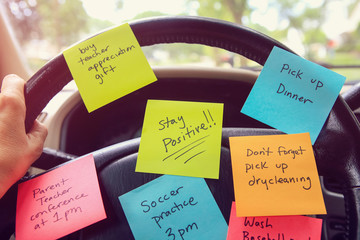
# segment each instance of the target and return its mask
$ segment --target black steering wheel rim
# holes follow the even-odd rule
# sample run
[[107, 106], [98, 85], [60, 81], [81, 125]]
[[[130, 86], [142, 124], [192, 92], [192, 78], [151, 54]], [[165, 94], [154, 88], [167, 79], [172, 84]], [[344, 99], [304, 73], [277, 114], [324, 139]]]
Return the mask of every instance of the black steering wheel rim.
[[[130, 23], [131, 28], [135, 35], [141, 47], [167, 43], [180, 43], [201, 44], [224, 49], [241, 55], [262, 65], [264, 64], [273, 47], [276, 46], [293, 53], [293, 51], [279, 42], [261, 33], [248, 28], [231, 23], [215, 19], [198, 17], [160, 17], [135, 21]], [[25, 90], [27, 111], [25, 124], [28, 131], [38, 115], [55, 94], [59, 92], [67, 83], [73, 79], [62, 54], [59, 54], [42, 67], [39, 71], [32, 76], [27, 83]]]
[[[177, 42], [202, 44], [225, 49], [242, 55], [262, 65], [264, 64], [273, 47], [277, 46], [291, 52], [286, 46], [267, 36], [253, 30], [227, 22], [207, 18], [191, 17], [164, 17], [158, 18], [141, 20], [129, 23], [141, 46], [146, 46], [163, 43], [173, 43]], [[359, 125], [345, 101], [339, 96], [314, 146], [314, 151], [320, 175], [336, 177], [344, 181], [344, 192], [346, 203], [348, 235], [349, 239], [360, 239], [360, 233], [360, 203], [360, 167], [358, 161], [360, 154], [359, 142], [360, 138]], [[62, 53], [50, 61], [33, 76], [26, 84], [25, 95], [27, 109], [26, 118], [26, 129], [30, 128], [34, 120], [51, 98], [65, 86], [72, 78]]]

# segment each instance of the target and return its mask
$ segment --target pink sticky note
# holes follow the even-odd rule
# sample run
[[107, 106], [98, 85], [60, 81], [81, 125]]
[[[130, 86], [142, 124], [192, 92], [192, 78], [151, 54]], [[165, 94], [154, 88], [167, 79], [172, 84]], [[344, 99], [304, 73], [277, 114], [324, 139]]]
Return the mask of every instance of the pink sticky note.
[[96, 172], [93, 156], [88, 155], [30, 180], [19, 184], [17, 201], [16, 222], [16, 240], [29, 239], [57, 239], [106, 218], [106, 214], [104, 208]]
[[303, 216], [281, 216], [259, 217], [236, 217], [236, 209], [235, 202], [233, 202], [231, 212], [227, 237], [227, 240], [244, 239], [269, 239], [284, 240], [293, 239], [320, 240], [321, 238], [322, 219]]

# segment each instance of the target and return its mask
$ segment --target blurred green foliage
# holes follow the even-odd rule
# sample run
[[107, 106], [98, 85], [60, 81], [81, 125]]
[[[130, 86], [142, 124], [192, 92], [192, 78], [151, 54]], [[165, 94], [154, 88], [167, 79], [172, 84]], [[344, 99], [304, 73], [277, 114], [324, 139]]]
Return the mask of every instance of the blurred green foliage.
[[[238, 0], [183, 0], [187, 7], [183, 15], [194, 14], [198, 16], [210, 17], [229, 21], [245, 25], [287, 44], [290, 31], [295, 31], [304, 49], [303, 56], [314, 62], [326, 62], [331, 64], [342, 65], [349, 64], [353, 65], [360, 64], [360, 40], [360, 24], [354, 31], [341, 34], [340, 44], [334, 45], [329, 44], [332, 40], [323, 32], [322, 27], [327, 18], [326, 5], [336, 0], [324, 0], [314, 7], [309, 1], [277, 0], [269, 0], [260, 5], [255, 3], [260, 1]], [[112, 22], [96, 19], [89, 16], [84, 8], [82, 0], [2, 0], [8, 11], [8, 15], [13, 24], [21, 46], [28, 46], [35, 39], [39, 41], [44, 41], [50, 45], [53, 52], [58, 52], [89, 35], [114, 25]], [[151, 64], [161, 65], [168, 64], [185, 64], [191, 62], [195, 62], [207, 64], [208, 58], [212, 59], [215, 65], [222, 66], [226, 64], [236, 67], [253, 66], [254, 64], [241, 57], [234, 55], [222, 50], [196, 45], [174, 44], [170, 45], [165, 44], [143, 48]], [[278, 16], [278, 27], [271, 29], [252, 21], [254, 11], [264, 12], [276, 8]], [[154, 11], [138, 12], [135, 19], [166, 15], [165, 13]], [[37, 58], [30, 55], [29, 61], [34, 70], [38, 69], [48, 57]], [[360, 6], [360, 0], [347, 0], [347, 9], [350, 16], [353, 10]], [[125, 0], [117, 0], [116, 7], [120, 12], [125, 5]], [[346, 74], [349, 69], [342, 69]], [[351, 73], [351, 77], [357, 75]]]

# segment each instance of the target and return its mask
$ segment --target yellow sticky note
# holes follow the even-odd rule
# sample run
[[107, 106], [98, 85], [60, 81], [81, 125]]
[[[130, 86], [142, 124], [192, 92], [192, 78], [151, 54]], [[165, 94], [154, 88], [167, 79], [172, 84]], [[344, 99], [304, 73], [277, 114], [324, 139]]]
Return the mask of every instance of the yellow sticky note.
[[157, 80], [136, 38], [128, 23], [107, 31], [74, 46], [64, 51], [63, 54], [73, 77], [78, 87], [81, 96], [88, 111], [91, 112], [115, 100], [147, 85]]
[[287, 215], [299, 215], [326, 214], [325, 204], [323, 198], [318, 174], [310, 137], [309, 133], [302, 133], [300, 134], [259, 136], [237, 137], [230, 137], [230, 146], [237, 214], [237, 217]]
[[148, 100], [146, 108], [141, 139], [136, 167], [136, 172], [143, 172], [209, 178], [217, 179], [219, 175], [220, 156], [222, 129], [223, 104], [214, 103], [176, 101]]

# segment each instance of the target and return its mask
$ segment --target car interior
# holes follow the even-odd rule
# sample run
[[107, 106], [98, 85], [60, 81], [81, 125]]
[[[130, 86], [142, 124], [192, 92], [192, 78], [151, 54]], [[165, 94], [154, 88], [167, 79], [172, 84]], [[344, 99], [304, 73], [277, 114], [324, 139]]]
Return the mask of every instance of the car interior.
[[[36, 118], [48, 126], [49, 132], [43, 153], [26, 176], [18, 182], [22, 182], [33, 178], [82, 156], [92, 153], [94, 158], [107, 217], [108, 218], [69, 235], [62, 239], [134, 239], [117, 196], [119, 196], [158, 177], [159, 175], [134, 172], [138, 151], [147, 99], [196, 101], [224, 103], [224, 108], [219, 180], [205, 179], [225, 219], [229, 220], [231, 203], [234, 199], [234, 194], [229, 145], [229, 137], [238, 136], [284, 134], [239, 112], [259, 74], [259, 70], [194, 66], [186, 67], [166, 66], [153, 68], [158, 81], [125, 96], [89, 114], [77, 90], [66, 89], [67, 84], [73, 84], [71, 74], [62, 54], [56, 56], [30, 77], [25, 67], [21, 68], [22, 55], [15, 45], [13, 49], [9, 48], [5, 54], [1, 48], [0, 71], [2, 77], [8, 73], [17, 73], [27, 80], [25, 92], [27, 111], [25, 127], [29, 129]], [[360, 126], [358, 121], [360, 117], [360, 84], [346, 85], [337, 99], [313, 148], [320, 177], [327, 215], [315, 216], [323, 219], [322, 239], [360, 239]], [[129, 23], [140, 45], [144, 47], [160, 44], [172, 44], [176, 43], [199, 44], [222, 49], [241, 55], [263, 66], [274, 45], [296, 54], [285, 45], [266, 35], [246, 27], [213, 18], [178, 16], [141, 19]], [[0, 201], [0, 236], [4, 239], [14, 238], [17, 189], [16, 183]], [[4, 20], [0, 24], [2, 41], [14, 42]]]

